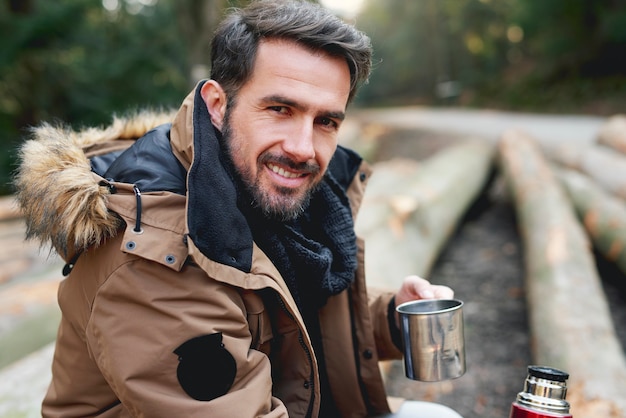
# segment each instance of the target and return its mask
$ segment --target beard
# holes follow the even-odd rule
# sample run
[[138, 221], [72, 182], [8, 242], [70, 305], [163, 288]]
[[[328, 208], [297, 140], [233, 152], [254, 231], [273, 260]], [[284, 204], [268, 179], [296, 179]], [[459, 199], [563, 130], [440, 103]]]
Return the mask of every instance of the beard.
[[[267, 219], [282, 221], [290, 221], [299, 218], [308, 207], [312, 196], [318, 188], [323, 176], [319, 176], [320, 170], [319, 164], [311, 163], [297, 163], [284, 156], [273, 154], [268, 151], [263, 152], [257, 159], [256, 177], [251, 167], [237, 165], [239, 149], [233, 144], [240, 143], [241, 139], [237, 137], [237, 133], [232, 129], [230, 121], [230, 112], [227, 108], [222, 128], [222, 145], [225, 147], [229, 162], [235, 173], [251, 206], [259, 211]], [[311, 178], [317, 178], [305, 190], [264, 184], [261, 177], [266, 165], [270, 162], [288, 167], [293, 170], [297, 170], [301, 172], [308, 172]]]

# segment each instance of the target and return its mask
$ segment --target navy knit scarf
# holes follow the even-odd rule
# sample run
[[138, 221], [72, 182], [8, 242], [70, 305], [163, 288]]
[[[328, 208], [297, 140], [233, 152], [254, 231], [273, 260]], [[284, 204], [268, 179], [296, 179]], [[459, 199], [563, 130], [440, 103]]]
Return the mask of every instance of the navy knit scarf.
[[308, 208], [301, 217], [293, 221], [287, 222], [267, 219], [256, 210], [249, 208], [246, 214], [255, 242], [268, 256], [276, 266], [286, 282], [296, 302], [305, 317], [312, 315], [325, 304], [328, 297], [335, 295], [346, 289], [354, 279], [357, 265], [356, 258], [356, 238], [349, 203], [345, 193], [329, 172], [312, 197]]

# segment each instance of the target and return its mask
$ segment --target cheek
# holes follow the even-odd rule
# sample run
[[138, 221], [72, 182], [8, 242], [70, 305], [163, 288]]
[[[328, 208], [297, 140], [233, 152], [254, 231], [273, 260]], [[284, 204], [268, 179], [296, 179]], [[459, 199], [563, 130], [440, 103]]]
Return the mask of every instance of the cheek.
[[250, 177], [256, 169], [254, 165], [251, 165], [248, 147], [246, 141], [242, 140], [242, 136], [238, 133], [231, 130], [227, 138], [228, 144], [228, 150], [232, 163], [238, 172], [245, 177]]
[[237, 144], [237, 148], [234, 154], [235, 159], [234, 162], [239, 168], [241, 172], [248, 173], [249, 176], [255, 176], [257, 171], [257, 166], [258, 156], [252, 148], [244, 141]]
[[336, 150], [337, 146], [337, 141], [328, 141], [328, 140], [317, 147], [316, 152], [318, 163], [324, 172], [326, 170]]

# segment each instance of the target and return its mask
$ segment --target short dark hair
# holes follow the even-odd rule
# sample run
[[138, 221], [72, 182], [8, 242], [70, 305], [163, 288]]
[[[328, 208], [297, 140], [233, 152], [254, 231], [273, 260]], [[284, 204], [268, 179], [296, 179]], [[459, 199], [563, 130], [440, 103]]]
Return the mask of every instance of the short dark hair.
[[349, 68], [351, 82], [348, 102], [353, 99], [359, 86], [367, 81], [371, 68], [372, 47], [369, 37], [351, 25], [346, 23], [321, 6], [304, 0], [257, 0], [244, 8], [232, 10], [217, 28], [211, 47], [211, 78], [219, 83], [232, 101], [239, 90], [251, 77], [259, 42], [263, 39], [279, 39], [292, 40], [313, 50], [320, 50], [332, 56], [345, 58]]

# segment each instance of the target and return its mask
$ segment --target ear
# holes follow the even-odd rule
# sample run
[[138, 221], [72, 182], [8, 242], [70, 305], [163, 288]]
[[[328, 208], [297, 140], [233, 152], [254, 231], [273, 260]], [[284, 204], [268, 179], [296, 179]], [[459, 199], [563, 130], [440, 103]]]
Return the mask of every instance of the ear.
[[201, 95], [207, 107], [213, 124], [217, 129], [221, 131], [226, 110], [227, 102], [226, 94], [220, 84], [213, 80], [207, 80], [201, 88]]

